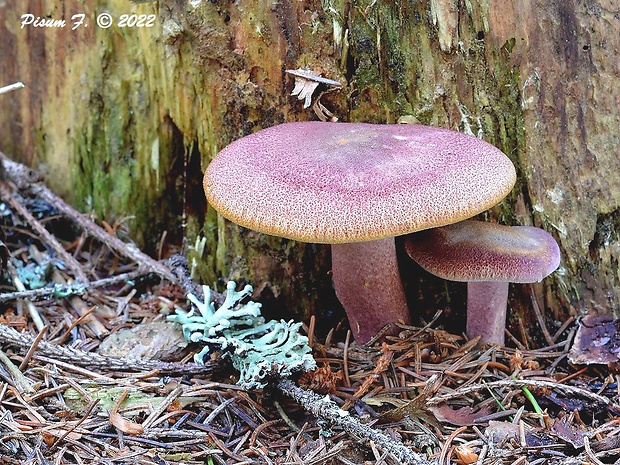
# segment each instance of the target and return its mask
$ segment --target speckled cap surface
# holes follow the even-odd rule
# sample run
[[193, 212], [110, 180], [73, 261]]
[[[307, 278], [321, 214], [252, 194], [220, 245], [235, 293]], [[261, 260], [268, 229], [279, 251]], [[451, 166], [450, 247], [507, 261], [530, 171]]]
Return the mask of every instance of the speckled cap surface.
[[506, 226], [478, 221], [468, 220], [440, 228], [425, 230], [407, 237], [405, 245], [408, 255], [429, 272], [444, 279], [455, 281], [532, 283], [540, 281], [554, 271], [560, 264], [560, 251], [558, 245], [552, 236], [540, 228], [525, 226]]
[[324, 243], [342, 243], [364, 241], [394, 236], [453, 223], [473, 216], [495, 205], [509, 193], [516, 180], [515, 170], [510, 160], [498, 149], [479, 139], [449, 130], [419, 125], [383, 125], [355, 123], [300, 122], [284, 124], [263, 130], [235, 141], [220, 152], [207, 168], [204, 178], [204, 187], [208, 202], [225, 217], [242, 226], [269, 234], [307, 242]]

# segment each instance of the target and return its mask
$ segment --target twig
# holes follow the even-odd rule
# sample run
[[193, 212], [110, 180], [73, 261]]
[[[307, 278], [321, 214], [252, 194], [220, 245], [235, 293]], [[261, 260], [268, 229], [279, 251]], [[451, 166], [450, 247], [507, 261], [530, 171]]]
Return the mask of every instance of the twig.
[[443, 465], [445, 463], [449, 448], [451, 444], [457, 436], [467, 429], [467, 426], [462, 426], [451, 433], [442, 446], [439, 458], [439, 465]]
[[542, 331], [546, 341], [548, 345], [552, 345], [555, 343], [555, 339], [552, 337], [547, 328], [535, 295], [533, 284], [529, 284], [529, 292], [532, 304], [533, 309], [537, 320]]
[[[179, 254], [175, 254], [165, 261], [165, 266], [169, 269], [171, 274], [175, 277], [175, 281], [183, 288], [186, 293], [190, 293], [197, 297], [201, 301], [204, 297], [202, 287], [200, 286], [191, 279], [189, 267], [186, 257]], [[217, 302], [223, 302], [223, 295], [218, 293], [213, 293], [214, 297]]]
[[212, 433], [210, 431], [208, 434], [210, 438], [219, 448], [224, 453], [238, 462], [244, 462], [246, 458], [232, 452], [223, 442]]
[[176, 278], [167, 267], [142, 252], [132, 243], [125, 243], [116, 237], [109, 234], [106, 230], [66, 203], [44, 185], [33, 171], [22, 165], [9, 159], [6, 155], [0, 152], [0, 158], [9, 177], [19, 189], [28, 191], [52, 205], [61, 213], [70, 219], [92, 236], [118, 253], [132, 260], [141, 266], [174, 283], [178, 282]]
[[[176, 374], [207, 374], [213, 371], [218, 363], [210, 362], [204, 365], [189, 363], [162, 362], [151, 360], [143, 360], [119, 358], [106, 356], [100, 354], [87, 352], [72, 348], [41, 341], [36, 354], [46, 356], [78, 365], [109, 371], [141, 371], [156, 370], [161, 373]], [[10, 327], [0, 324], [0, 346], [13, 345], [25, 352], [29, 349], [35, 338], [29, 334], [21, 333]]]
[[568, 327], [572, 325], [575, 320], [575, 316], [570, 316], [555, 333], [552, 337], [555, 343], [560, 336]]
[[276, 400], [273, 405], [277, 408], [276, 409], [284, 421], [291, 429], [299, 434], [302, 434], [304, 428], [302, 426], [301, 430], [288, 416], [282, 407], [280, 403]]
[[298, 387], [291, 380], [281, 379], [277, 385], [280, 391], [300, 404], [310, 413], [319, 418], [341, 428], [347, 433], [356, 438], [372, 441], [382, 450], [388, 452], [395, 457], [402, 463], [414, 465], [428, 465], [432, 463], [419, 454], [408, 448], [398, 441], [392, 439], [383, 433], [372, 428], [362, 423], [358, 419], [339, 409], [336, 404], [313, 392]]
[[31, 186], [30, 190], [39, 197], [53, 205], [62, 213], [73, 220], [76, 224], [85, 230], [101, 242], [125, 257], [139, 264], [139, 266], [146, 268], [166, 279], [172, 282], [176, 282], [175, 276], [171, 273], [169, 269], [149, 256], [140, 251], [138, 247], [132, 243], [126, 243], [122, 241], [115, 236], [110, 235], [106, 230], [90, 220], [77, 210], [67, 204], [40, 182]]
[[84, 284], [88, 284], [89, 280], [82, 269], [80, 264], [73, 256], [66, 252], [64, 248], [48, 230], [20, 203], [5, 183], [0, 182], [0, 197], [9, 204], [11, 208], [17, 212], [41, 238], [44, 242], [52, 248], [68, 268], [73, 272], [75, 277]]
[[93, 306], [86, 312], [82, 314], [69, 325], [61, 336], [57, 337], [54, 341], [56, 345], [61, 345], [68, 339], [75, 328], [85, 321], [88, 320], [92, 313], [96, 310], [97, 306]]
[[609, 399], [581, 388], [550, 381], [522, 379], [504, 379], [506, 380], [495, 381], [482, 384], [478, 384], [467, 387], [448, 394], [433, 397], [427, 401], [427, 405], [436, 405], [451, 399], [461, 397], [467, 394], [481, 390], [485, 390], [494, 388], [531, 386], [535, 387], [552, 389], [561, 391], [570, 396], [580, 396], [602, 404], [610, 408], [615, 412], [620, 412], [620, 406]]
[[[55, 286], [53, 287], [46, 287], [38, 289], [3, 293], [0, 294], [0, 302], [5, 302], [20, 299], [24, 299], [37, 300], [50, 297], [55, 293], [60, 291], [64, 288], [61, 286]], [[138, 270], [129, 272], [106, 278], [95, 281], [91, 281], [88, 285], [88, 289], [94, 289], [113, 285], [124, 282], [133, 280], [149, 273], [148, 271], [142, 270]], [[71, 285], [67, 287], [70, 289]]]
[[[101, 338], [109, 333], [109, 331], [96, 315], [91, 311], [92, 307], [85, 302], [79, 295], [70, 295], [67, 299], [69, 303], [77, 314], [79, 315], [79, 319], [85, 318], [89, 314], [85, 322], [86, 326], [91, 330], [96, 337]], [[64, 286], [68, 286], [68, 283], [57, 269], [54, 269], [51, 274], [51, 279], [56, 283]]]
[[[26, 307], [31, 318], [34, 324], [38, 331], [42, 331], [45, 326], [46, 326], [37, 309], [30, 300], [24, 298], [23, 303]], [[6, 264], [6, 270], [15, 288], [22, 292], [26, 290], [24, 285], [20, 279], [16, 270], [13, 264], [9, 260]]]
[[349, 365], [348, 361], [349, 359], [348, 354], [350, 343], [351, 331], [348, 329], [345, 341], [343, 356], [343, 369], [345, 385], [347, 387], [351, 387], [351, 382], [349, 374]]
[[14, 387], [21, 393], [32, 394], [35, 390], [33, 383], [28, 380], [23, 374], [18, 367], [14, 365], [7, 355], [0, 349], [0, 364], [4, 365], [7, 371], [10, 375], [12, 379]]
[[590, 446], [589, 437], [586, 435], [583, 436], [584, 448], [586, 454], [591, 461], [596, 465], [604, 465], [596, 456], [592, 450]]
[[313, 348], [314, 342], [314, 337], [316, 322], [316, 317], [317, 316], [313, 315], [310, 318], [310, 322], [309, 322], [307, 334], [308, 340], [308, 345]]
[[69, 436], [69, 434], [79, 427], [90, 415], [97, 404], [100, 400], [96, 399], [90, 403], [87, 408], [85, 413], [79, 421], [77, 422], [70, 428], [50, 446], [49, 452], [53, 451], [63, 440]]
[[[344, 404], [341, 408], [345, 411], [348, 411], [354, 404], [358, 400], [364, 396], [372, 384], [378, 379], [380, 375], [388, 369], [392, 362], [394, 354], [384, 342], [381, 357], [375, 362], [375, 366], [371, 373], [369, 373], [362, 384]], [[349, 330], [348, 335], [351, 334]]]
[[20, 89], [25, 87], [25, 85], [21, 82], [17, 82], [15, 83], [10, 85], [4, 86], [0, 88], [0, 95], [15, 90]]
[[26, 368], [28, 364], [38, 347], [40, 342], [43, 338], [50, 326], [45, 326], [37, 335], [34, 339], [31, 345], [23, 359], [19, 367], [19, 370], [22, 371]]

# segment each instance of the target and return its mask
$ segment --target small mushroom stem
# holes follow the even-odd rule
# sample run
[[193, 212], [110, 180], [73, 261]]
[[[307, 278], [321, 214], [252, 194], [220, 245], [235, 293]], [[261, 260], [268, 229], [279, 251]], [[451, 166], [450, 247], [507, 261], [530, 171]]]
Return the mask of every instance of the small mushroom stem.
[[509, 282], [468, 282], [467, 293], [468, 291], [467, 304], [467, 323], [466, 332], [468, 337], [472, 338], [477, 336], [481, 336], [481, 343], [486, 344], [495, 344], [504, 345], [504, 337], [506, 321], [508, 292], [509, 286]]
[[394, 238], [387, 238], [373, 241], [332, 245], [332, 266], [334, 287], [338, 298], [346, 311], [353, 334], [358, 345], [366, 343], [386, 324], [401, 321], [408, 325], [411, 321], [397, 262]]

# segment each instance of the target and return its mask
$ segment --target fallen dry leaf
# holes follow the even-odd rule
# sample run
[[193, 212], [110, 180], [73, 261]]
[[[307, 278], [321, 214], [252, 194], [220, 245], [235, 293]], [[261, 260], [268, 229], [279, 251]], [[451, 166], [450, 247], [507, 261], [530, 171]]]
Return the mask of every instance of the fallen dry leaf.
[[608, 364], [620, 361], [620, 319], [615, 320], [607, 316], [587, 315], [580, 320], [579, 325], [575, 339], [569, 353], [569, 359], [572, 363], [579, 364]]
[[435, 416], [435, 418], [439, 421], [452, 424], [458, 426], [470, 426], [480, 424], [480, 422], [475, 420], [488, 416], [492, 412], [490, 406], [486, 405], [482, 408], [476, 411], [471, 407], [463, 407], [458, 409], [454, 409], [445, 403], [438, 405], [430, 406], [429, 409]]
[[125, 419], [118, 411], [119, 408], [127, 396], [129, 392], [126, 388], [121, 394], [119, 398], [115, 403], [110, 413], [110, 424], [127, 434], [134, 435], [138, 435], [144, 433], [144, 428], [139, 424], [130, 421]]
[[578, 449], [584, 447], [584, 431], [569, 423], [563, 418], [554, 423], [552, 430], [559, 438], [569, 443], [574, 447]]
[[473, 464], [478, 460], [479, 456], [468, 446], [464, 445], [460, 445], [455, 448], [454, 452], [460, 462], [465, 465]]

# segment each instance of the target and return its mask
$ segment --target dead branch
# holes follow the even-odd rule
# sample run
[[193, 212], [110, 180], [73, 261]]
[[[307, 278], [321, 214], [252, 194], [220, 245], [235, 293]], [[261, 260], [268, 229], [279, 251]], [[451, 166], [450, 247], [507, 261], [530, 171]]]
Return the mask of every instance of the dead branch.
[[7, 156], [0, 152], [0, 156], [7, 174], [11, 181], [20, 189], [37, 196], [52, 205], [60, 212], [69, 218], [89, 234], [121, 255], [136, 262], [139, 266], [147, 269], [176, 284], [176, 278], [167, 267], [142, 252], [132, 243], [125, 243], [116, 237], [109, 234], [106, 230], [72, 207], [46, 187], [39, 179], [35, 172], [20, 164], [11, 160]]
[[436, 405], [451, 399], [457, 398], [473, 392], [496, 388], [529, 386], [534, 387], [551, 389], [560, 391], [569, 396], [579, 396], [601, 404], [620, 414], [620, 405], [612, 401], [608, 398], [578, 387], [562, 384], [554, 381], [550, 381], [531, 379], [504, 379], [506, 380], [494, 381], [482, 384], [471, 385], [460, 389], [452, 393], [434, 397], [428, 400], [427, 405]]
[[[89, 368], [110, 371], [146, 371], [155, 370], [161, 373], [193, 375], [198, 374], [210, 374], [218, 364], [211, 362], [201, 365], [190, 363], [161, 362], [152, 360], [138, 360], [112, 357], [94, 353], [87, 352], [69, 347], [52, 344], [41, 340], [38, 344], [37, 356], [47, 357]], [[35, 341], [35, 336], [24, 333], [20, 333], [7, 325], [0, 325], [0, 346], [12, 345], [18, 348], [21, 352], [26, 352]]]
[[15, 193], [4, 183], [0, 183], [0, 198], [11, 206], [11, 208], [17, 212], [42, 239], [48, 245], [52, 248], [68, 268], [73, 272], [75, 277], [84, 284], [88, 284], [89, 280], [76, 259], [72, 257], [56, 239], [16, 198]]
[[374, 442], [376, 446], [392, 455], [402, 463], [414, 465], [431, 465], [432, 463], [419, 454], [408, 448], [400, 442], [369, 426], [362, 423], [347, 412], [343, 411], [333, 402], [311, 391], [306, 390], [299, 387], [289, 380], [280, 380], [277, 385], [280, 391], [294, 400], [315, 416], [333, 425], [341, 428], [355, 438]]
[[[67, 286], [56, 286], [22, 291], [1, 293], [0, 296], [0, 303], [20, 299], [29, 299], [33, 301], [48, 298], [57, 293], [64, 294], [62, 293], [70, 294], [74, 291], [76, 293], [80, 293], [80, 287], [69, 285]], [[88, 285], [88, 289], [95, 289], [109, 286], [134, 280], [149, 273], [148, 271], [142, 270], [136, 270], [136, 271], [124, 273], [95, 281], [91, 281]]]

